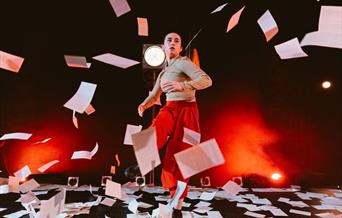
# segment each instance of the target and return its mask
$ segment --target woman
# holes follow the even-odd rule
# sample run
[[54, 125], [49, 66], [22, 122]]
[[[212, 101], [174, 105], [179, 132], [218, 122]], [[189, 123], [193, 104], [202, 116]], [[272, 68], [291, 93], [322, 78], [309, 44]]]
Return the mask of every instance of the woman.
[[[161, 180], [164, 188], [168, 188], [172, 197], [174, 196], [178, 180], [188, 183], [189, 179], [184, 179], [175, 161], [174, 154], [192, 146], [183, 142], [184, 127], [188, 128], [196, 132], [200, 132], [199, 119], [198, 110], [195, 95], [196, 90], [205, 89], [213, 84], [209, 76], [188, 58], [180, 56], [182, 49], [182, 41], [180, 35], [174, 32], [170, 32], [164, 39], [164, 43], [163, 47], [166, 55], [166, 67], [159, 74], [151, 94], [138, 106], [138, 112], [140, 116], [143, 116], [144, 111], [155, 104], [163, 92], [166, 94], [166, 104], [158, 113], [151, 126], [156, 128], [158, 150], [166, 145], [166, 152], [163, 162]], [[173, 212], [172, 217], [182, 217], [181, 210], [183, 201], [187, 194], [187, 187]]]

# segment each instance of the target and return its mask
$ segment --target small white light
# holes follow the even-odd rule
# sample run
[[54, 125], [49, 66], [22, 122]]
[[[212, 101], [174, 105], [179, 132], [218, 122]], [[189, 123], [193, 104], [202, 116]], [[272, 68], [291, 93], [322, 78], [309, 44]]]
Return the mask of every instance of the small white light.
[[324, 81], [322, 84], [322, 88], [327, 89], [331, 87], [331, 82], [327, 81]]
[[148, 48], [147, 48], [144, 54], [144, 58], [147, 64], [148, 64], [151, 66], [155, 67], [160, 65], [164, 62], [165, 58], [165, 54], [163, 50], [158, 46], [152, 46]]

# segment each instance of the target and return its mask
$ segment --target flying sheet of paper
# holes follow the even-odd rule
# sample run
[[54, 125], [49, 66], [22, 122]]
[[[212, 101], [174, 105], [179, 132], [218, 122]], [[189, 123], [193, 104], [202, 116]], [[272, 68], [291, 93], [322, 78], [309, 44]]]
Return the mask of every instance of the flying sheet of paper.
[[197, 146], [192, 147], [185, 150], [177, 153], [174, 155], [177, 163], [182, 174], [184, 178], [187, 178], [210, 168], [223, 164], [225, 160], [223, 156], [215, 139], [210, 139], [210, 140], [203, 142]]
[[267, 10], [257, 21], [259, 25], [264, 33], [267, 42], [275, 36], [278, 32], [278, 27], [274, 19], [269, 10]]
[[307, 216], [311, 216], [311, 212], [304, 211], [300, 210], [290, 209], [289, 213], [290, 212], [291, 213], [303, 215]]
[[4, 134], [0, 139], [0, 141], [3, 140], [15, 139], [22, 140], [27, 140], [33, 135], [28, 133], [22, 133], [18, 132], [16, 133], [12, 133]]
[[320, 12], [319, 25], [318, 31], [307, 33], [304, 37], [301, 42], [301, 46], [307, 46], [309, 45], [326, 47], [337, 48], [342, 49], [342, 6], [322, 6]]
[[38, 169], [38, 171], [42, 173], [46, 171], [47, 169], [60, 162], [59, 160], [55, 160], [51, 161], [45, 164]]
[[117, 163], [117, 166], [120, 166], [121, 162], [120, 163], [119, 155], [117, 154], [115, 154], [115, 159]]
[[66, 195], [66, 189], [63, 189], [63, 190], [54, 196], [49, 199], [45, 201], [41, 201], [41, 204], [39, 218], [44, 218], [57, 217], [57, 216], [60, 212], [64, 210], [65, 199]]
[[109, 64], [117, 67], [125, 69], [134, 65], [136, 65], [140, 63], [140, 62], [122, 57], [109, 53], [105, 53], [107, 54], [104, 54], [93, 57], [93, 59]]
[[124, 141], [125, 146], [126, 145], [133, 145], [132, 139], [131, 135], [137, 133], [141, 131], [142, 127], [141, 125], [137, 126], [135, 125], [127, 124], [126, 129]]
[[30, 192], [29, 192], [25, 194], [20, 196], [19, 201], [23, 204], [38, 204], [40, 201], [36, 196], [34, 193]]
[[74, 110], [72, 116], [72, 121], [76, 129], [77, 128], [78, 130], [78, 120], [76, 116], [76, 112]]
[[71, 158], [72, 159], [87, 159], [91, 160], [93, 156], [97, 153], [98, 149], [98, 143], [96, 143], [96, 144], [92, 151], [88, 152], [90, 151], [77, 151], [73, 152], [73, 154]]
[[200, 143], [201, 135], [201, 134], [197, 132], [192, 130], [185, 127], [184, 128], [183, 142], [186, 143], [193, 145], [196, 145]]
[[90, 104], [89, 105], [86, 109], [85, 111], [87, 115], [89, 115], [95, 112], [96, 111], [94, 107]]
[[342, 42], [341, 37], [342, 39], [342, 34], [340, 35], [332, 33], [316, 31], [315, 32], [311, 32], [306, 34], [302, 40], [300, 44], [302, 46], [319, 46], [324, 47], [337, 48], [342, 49]]
[[249, 211], [248, 211], [244, 213], [244, 215], [258, 218], [263, 218], [267, 216], [262, 214], [261, 214]]
[[128, 0], [109, 0], [112, 7], [117, 17], [119, 17], [124, 14], [130, 11], [131, 11], [131, 9], [127, 1]]
[[211, 12], [211, 14], [213, 14], [221, 11], [228, 3], [223, 4], [221, 5]]
[[44, 139], [44, 140], [33, 143], [31, 144], [33, 145], [38, 144], [42, 144], [47, 142], [51, 140], [53, 138], [48, 138]]
[[108, 198], [106, 197], [105, 199], [101, 201], [101, 205], [102, 204], [110, 207], [113, 206], [116, 201], [115, 199]]
[[122, 197], [122, 195], [121, 184], [115, 182], [110, 180], [106, 180], [106, 184], [105, 195], [118, 198], [121, 199]]
[[228, 32], [232, 29], [238, 24], [241, 14], [245, 7], [245, 6], [243, 7], [231, 17], [231, 19], [229, 20], [226, 32]]
[[8, 192], [19, 193], [19, 185], [20, 179], [17, 177], [9, 176], [8, 185]]
[[277, 53], [281, 59], [289, 59], [302, 57], [306, 57], [308, 56], [302, 49], [297, 38], [293, 38], [295, 39], [292, 39], [283, 43], [279, 44], [275, 46], [274, 47]]
[[185, 189], [187, 185], [187, 184], [181, 181], [177, 181], [177, 186], [176, 191], [174, 195], [169, 204], [168, 204], [170, 208], [174, 208], [178, 202], [178, 201], [185, 190]]
[[217, 192], [203, 192], [200, 197], [200, 200], [211, 201], [214, 197], [216, 193]]
[[142, 176], [144, 176], [154, 168], [158, 166], [161, 163], [157, 146], [156, 135], [156, 130], [154, 126], [153, 128], [149, 128], [138, 133], [133, 134], [132, 136], [133, 146], [135, 154]]
[[328, 32], [336, 34], [341, 36], [342, 34], [342, 7], [340, 6], [321, 6], [321, 8], [319, 20], [319, 26], [318, 30], [321, 32]]
[[23, 168], [15, 172], [14, 175], [21, 180], [25, 179], [25, 178], [31, 174], [31, 171], [29, 167], [27, 166], [29, 165], [25, 165]]
[[76, 56], [68, 55], [64, 55], [64, 56], [66, 63], [69, 67], [82, 68], [90, 68], [91, 64], [92, 63], [87, 63], [86, 58], [83, 56]]
[[11, 54], [1, 51], [0, 52], [0, 68], [11, 71], [17, 73], [18, 73], [24, 60], [24, 58]]
[[39, 187], [40, 186], [38, 182], [34, 179], [29, 179], [31, 180], [27, 181], [19, 186], [20, 191], [23, 193], [29, 192]]
[[235, 195], [236, 195], [242, 190], [241, 186], [240, 186], [236, 183], [230, 180], [221, 188], [223, 189], [229, 193]]
[[148, 22], [147, 18], [142, 18], [138, 17], [137, 19], [138, 27], [138, 35], [141, 36], [148, 36]]
[[81, 83], [77, 91], [72, 98], [65, 103], [64, 106], [65, 107], [73, 111], [77, 111], [79, 113], [83, 114], [86, 109], [89, 105], [92, 99], [96, 89], [97, 85], [95, 84], [90, 83], [86, 82], [81, 82]]

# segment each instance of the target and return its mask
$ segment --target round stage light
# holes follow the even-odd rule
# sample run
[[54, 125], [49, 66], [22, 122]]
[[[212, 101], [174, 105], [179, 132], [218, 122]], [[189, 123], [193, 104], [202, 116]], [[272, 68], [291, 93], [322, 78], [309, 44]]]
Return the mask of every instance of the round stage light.
[[149, 46], [144, 53], [144, 59], [148, 65], [153, 66], [151, 67], [156, 67], [162, 65], [165, 59], [165, 54], [162, 48], [158, 46]]
[[322, 84], [322, 88], [327, 89], [331, 87], [331, 82], [329, 81], [326, 81], [322, 82], [321, 86]]
[[272, 180], [276, 181], [280, 180], [281, 176], [282, 178], [281, 174], [277, 173], [273, 173], [271, 177]]

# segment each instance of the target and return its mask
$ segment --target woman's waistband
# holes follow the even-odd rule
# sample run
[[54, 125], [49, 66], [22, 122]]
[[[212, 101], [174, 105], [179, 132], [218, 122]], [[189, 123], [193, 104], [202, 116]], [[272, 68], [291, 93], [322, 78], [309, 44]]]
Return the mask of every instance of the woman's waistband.
[[191, 102], [185, 101], [166, 101], [166, 106], [176, 107], [179, 106], [197, 106], [197, 102], [195, 101]]

